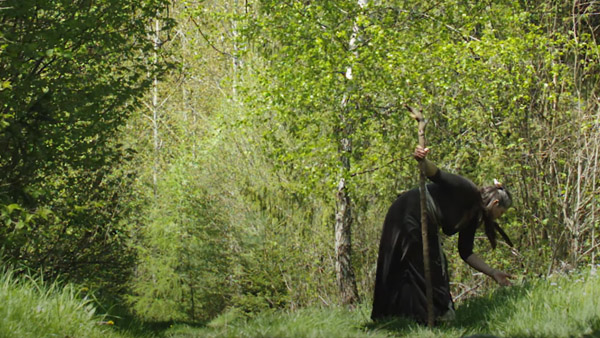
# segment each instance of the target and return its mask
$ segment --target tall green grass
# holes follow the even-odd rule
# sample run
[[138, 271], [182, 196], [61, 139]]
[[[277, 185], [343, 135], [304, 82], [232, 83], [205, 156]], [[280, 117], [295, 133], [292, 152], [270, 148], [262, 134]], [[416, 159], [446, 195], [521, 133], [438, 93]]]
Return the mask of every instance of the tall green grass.
[[78, 291], [72, 286], [63, 287], [56, 283], [46, 283], [30, 277], [15, 277], [12, 272], [3, 270], [0, 274], [0, 337], [96, 337], [121, 337], [109, 327], [112, 323], [96, 313], [94, 305], [90, 300], [80, 296]]
[[309, 308], [291, 312], [266, 312], [252, 318], [247, 318], [234, 310], [227, 313], [203, 327], [195, 327], [187, 325], [175, 325], [161, 333], [167, 337], [465, 337], [469, 336], [490, 337], [600, 337], [600, 278], [591, 271], [530, 281], [522, 281], [511, 287], [495, 289], [485, 296], [470, 299], [457, 305], [457, 318], [452, 322], [429, 329], [405, 320], [396, 320], [374, 323], [369, 320], [370, 305], [362, 305], [353, 310], [337, 307]]
[[595, 271], [590, 271], [566, 276], [559, 276], [542, 281], [538, 281], [514, 290], [501, 290], [491, 299], [507, 303], [503, 306], [492, 307], [485, 318], [487, 328], [499, 336], [514, 337], [600, 337], [600, 278]]
[[[569, 275], [521, 282], [512, 287], [496, 289], [484, 296], [470, 299], [457, 305], [457, 317], [455, 321], [430, 329], [402, 319], [375, 323], [370, 322], [370, 305], [361, 305], [352, 310], [337, 306], [304, 308], [296, 311], [267, 311], [251, 317], [234, 308], [207, 324], [196, 326], [180, 324], [138, 330], [122, 327], [122, 334], [127, 336], [160, 337], [353, 337], [464, 337], [469, 336], [490, 337], [600, 337], [600, 277], [589, 271]], [[121, 333], [112, 329], [105, 317], [97, 314], [93, 303], [84, 297], [72, 286], [63, 287], [56, 283], [44, 283], [28, 277], [18, 278], [8, 271], [0, 276], [0, 337], [121, 337]]]

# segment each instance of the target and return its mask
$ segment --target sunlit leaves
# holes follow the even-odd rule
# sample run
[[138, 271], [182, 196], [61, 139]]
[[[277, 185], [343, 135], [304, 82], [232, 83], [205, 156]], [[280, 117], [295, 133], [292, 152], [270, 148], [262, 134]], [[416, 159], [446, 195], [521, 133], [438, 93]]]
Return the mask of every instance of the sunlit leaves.
[[[126, 244], [130, 229], [123, 220], [130, 210], [125, 204], [130, 202], [127, 186], [131, 181], [121, 165], [130, 157], [115, 139], [125, 121], [139, 103], [139, 98], [149, 84], [148, 75], [159, 74], [164, 67], [163, 62], [152, 65], [145, 59], [154, 46], [147, 36], [150, 20], [162, 12], [168, 2], [161, 0], [131, 1], [40, 1], [2, 1], [0, 13], [0, 146], [0, 205], [7, 208], [0, 218], [0, 240], [5, 261], [29, 268], [38, 269], [47, 276], [61, 275], [66, 280], [88, 283], [95, 288], [120, 290], [130, 270], [133, 257]], [[163, 22], [167, 31], [172, 24], [168, 19]], [[21, 209], [10, 210], [13, 205], [19, 205]]]
[[[336, 129], [345, 124], [340, 118], [342, 114], [351, 121], [353, 143], [352, 172], [357, 173], [409, 154], [415, 142], [414, 123], [406, 117], [405, 104], [420, 107], [431, 121], [427, 135], [433, 151], [431, 156], [444, 168], [467, 175], [479, 184], [488, 184], [492, 177], [504, 176], [515, 189], [515, 195], [531, 196], [528, 190], [536, 177], [548, 177], [552, 169], [538, 165], [556, 165], [564, 170], [574, 170], [566, 163], [560, 163], [564, 155], [557, 149], [551, 160], [545, 146], [570, 141], [572, 134], [591, 133], [592, 127], [570, 128], [569, 120], [585, 117], [582, 111], [595, 105], [583, 93], [595, 93], [598, 70], [598, 47], [594, 40], [594, 24], [589, 17], [590, 7], [572, 8], [566, 3], [451, 1], [373, 1], [364, 9], [357, 8], [356, 2], [340, 0], [321, 4], [317, 11], [312, 3], [296, 2], [292, 5], [270, 1], [261, 1], [264, 11], [258, 20], [262, 38], [259, 50], [265, 46], [267, 66], [262, 79], [264, 95], [278, 127], [269, 133], [269, 142], [273, 142], [273, 157], [303, 182], [320, 189], [308, 189], [314, 194], [331, 185], [339, 169]], [[403, 185], [410, 188], [411, 161], [403, 161], [390, 172], [385, 169], [377, 173], [378, 180], [358, 175], [350, 181], [359, 186], [356, 204], [360, 208], [363, 191], [385, 183], [383, 173], [404, 177]], [[359, 28], [355, 50], [348, 50], [354, 21]], [[533, 159], [532, 144], [543, 160], [519, 164], [524, 158]], [[563, 173], [554, 175], [559, 181], [573, 180], [574, 176]], [[350, 109], [342, 111], [342, 98], [350, 102]], [[555, 194], [545, 191], [537, 195], [544, 199]], [[350, 67], [353, 79], [349, 82], [344, 75]], [[552, 210], [551, 203], [543, 203], [545, 210]], [[574, 17], [574, 11], [582, 11], [583, 15]], [[557, 135], [548, 136], [549, 129]]]

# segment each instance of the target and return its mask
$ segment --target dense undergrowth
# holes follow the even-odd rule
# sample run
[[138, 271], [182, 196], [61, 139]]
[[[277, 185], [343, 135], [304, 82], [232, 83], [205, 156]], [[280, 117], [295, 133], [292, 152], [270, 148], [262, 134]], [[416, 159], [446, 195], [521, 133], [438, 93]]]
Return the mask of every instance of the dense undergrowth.
[[57, 282], [49, 283], [27, 276], [16, 277], [12, 272], [5, 272], [0, 275], [0, 337], [91, 337], [119, 337], [123, 336], [112, 329], [114, 322], [105, 316], [98, 313], [93, 299], [85, 296], [86, 290], [81, 290], [73, 286], [62, 286]]
[[270, 311], [249, 315], [232, 308], [216, 319], [204, 324], [162, 323], [134, 323], [125, 318], [98, 314], [96, 303], [72, 286], [62, 287], [57, 283], [44, 283], [30, 277], [15, 277], [11, 272], [5, 273], [0, 278], [0, 337], [226, 337], [458, 337], [480, 335], [490, 335], [500, 337], [600, 337], [600, 279], [595, 270], [585, 270], [580, 272], [530, 280], [522, 279], [510, 287], [491, 290], [483, 296], [470, 298], [457, 304], [457, 316], [455, 320], [430, 329], [404, 320], [393, 320], [374, 323], [369, 319], [370, 305], [364, 303], [352, 310], [336, 306], [310, 307], [292, 311]]
[[339, 307], [312, 307], [290, 312], [275, 311], [262, 313], [250, 318], [233, 310], [203, 326], [194, 326], [183, 324], [174, 324], [165, 330], [153, 333], [165, 337], [387, 337], [391, 336], [414, 337], [452, 337], [479, 336], [516, 337], [600, 337], [600, 282], [600, 278], [593, 269], [580, 272], [546, 278], [522, 279], [510, 287], [491, 290], [483, 296], [470, 298], [457, 304], [457, 320], [430, 329], [404, 320], [389, 321], [374, 323], [370, 320], [370, 304], [363, 304], [352, 310]]

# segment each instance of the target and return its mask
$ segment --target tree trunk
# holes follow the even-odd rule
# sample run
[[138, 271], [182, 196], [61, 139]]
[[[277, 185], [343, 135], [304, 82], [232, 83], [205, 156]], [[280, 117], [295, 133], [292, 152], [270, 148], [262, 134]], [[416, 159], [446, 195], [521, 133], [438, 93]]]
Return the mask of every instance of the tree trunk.
[[[242, 60], [240, 57], [241, 49], [239, 43], [239, 38], [240, 34], [238, 28], [238, 18], [233, 18], [231, 23], [232, 27], [232, 40], [233, 44], [232, 63], [232, 72], [233, 70], [232, 79], [232, 93], [234, 102], [238, 102], [238, 96], [237, 89], [239, 85], [240, 79], [240, 70], [243, 65]], [[233, 0], [233, 8], [232, 12], [236, 14], [238, 13], [239, 5], [239, 0]]]
[[[345, 95], [341, 103], [341, 111], [340, 120], [342, 127], [339, 131], [340, 139], [339, 149], [341, 166], [341, 177], [338, 185], [336, 197], [335, 247], [336, 259], [335, 266], [339, 291], [340, 289], [341, 300], [343, 304], [352, 306], [357, 303], [359, 299], [356, 281], [351, 260], [352, 244], [351, 227], [352, 223], [351, 200], [347, 188], [345, 179], [348, 175], [350, 171], [350, 155], [352, 150], [351, 137], [351, 122], [348, 116], [348, 99], [349, 95]], [[356, 41], [358, 37], [359, 30], [359, 26], [355, 23], [353, 27], [353, 33], [349, 42], [349, 50], [357, 56], [356, 47]], [[348, 84], [353, 80], [352, 67], [347, 67], [345, 76]], [[358, 5], [363, 9], [366, 5], [368, 0], [358, 0]]]
[[[342, 177], [339, 182], [337, 192], [335, 232], [335, 250], [336, 260], [335, 267], [338, 285], [340, 292], [342, 304], [354, 306], [358, 301], [358, 294], [355, 276], [351, 262], [351, 231], [352, 219], [350, 198], [347, 190], [345, 178]], [[350, 149], [342, 150], [342, 157], [346, 157], [343, 155]], [[348, 162], [348, 170], [349, 168], [349, 160]]]
[[[152, 174], [153, 192], [155, 199], [157, 195], [157, 189], [159, 164], [160, 148], [161, 144], [159, 136], [159, 118], [158, 85], [158, 77], [154, 73], [152, 91], [152, 120], [153, 136], [154, 156], [154, 160]], [[153, 37], [154, 41], [154, 48], [153, 63], [156, 67], [158, 60], [158, 51], [160, 47], [160, 23], [157, 17], [154, 23], [154, 29], [155, 36]]]

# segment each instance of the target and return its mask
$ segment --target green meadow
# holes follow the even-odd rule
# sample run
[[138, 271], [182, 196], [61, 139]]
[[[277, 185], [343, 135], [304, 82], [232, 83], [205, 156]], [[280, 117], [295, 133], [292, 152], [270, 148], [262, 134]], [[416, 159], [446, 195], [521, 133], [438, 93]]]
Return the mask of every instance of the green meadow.
[[457, 315], [454, 321], [429, 328], [401, 319], [373, 323], [370, 319], [370, 304], [361, 304], [353, 309], [338, 306], [322, 307], [309, 307], [294, 311], [273, 310], [250, 316], [233, 309], [206, 323], [189, 324], [174, 322], [142, 322], [100, 311], [93, 299], [85, 296], [85, 292], [71, 287], [59, 287], [57, 283], [44, 283], [31, 278], [16, 278], [10, 273], [4, 274], [0, 281], [0, 336], [7, 337], [244, 337], [472, 337], [600, 337], [600, 277], [593, 271], [586, 271], [544, 279], [524, 280], [511, 287], [497, 289], [482, 296], [470, 298], [457, 304]]

